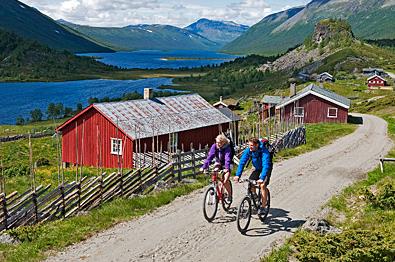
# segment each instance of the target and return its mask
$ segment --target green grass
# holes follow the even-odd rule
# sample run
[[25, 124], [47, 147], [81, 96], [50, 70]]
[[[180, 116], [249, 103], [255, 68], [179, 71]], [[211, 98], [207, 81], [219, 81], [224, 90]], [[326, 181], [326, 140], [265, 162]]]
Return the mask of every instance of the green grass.
[[30, 133], [33, 134], [37, 132], [41, 132], [49, 130], [54, 130], [59, 124], [63, 123], [66, 119], [57, 119], [55, 120], [49, 120], [32, 123], [25, 125], [0, 125], [0, 137], [21, 134], [26, 134]]
[[[395, 231], [395, 164], [385, 163], [384, 173], [378, 168], [368, 173], [366, 179], [357, 182], [346, 188], [338, 195], [333, 197], [326, 205], [330, 210], [326, 219], [333, 225], [341, 229], [343, 233], [322, 235], [304, 230], [298, 230], [283, 246], [273, 250], [268, 256], [261, 261], [287, 261], [292, 257], [300, 261], [395, 261], [395, 240], [393, 232]], [[391, 115], [386, 115], [382, 117], [388, 122], [388, 132], [391, 138], [395, 140], [395, 118]], [[389, 152], [388, 157], [395, 157], [395, 148]]]
[[294, 148], [281, 150], [276, 156], [276, 159], [280, 159], [289, 158], [308, 152], [315, 150], [321, 147], [331, 143], [338, 138], [349, 134], [353, 132], [357, 127], [357, 125], [349, 124], [325, 123], [321, 123], [317, 124], [306, 124], [306, 144]]
[[207, 184], [205, 178], [200, 177], [196, 183], [192, 184], [179, 185], [175, 188], [146, 196], [129, 199], [119, 199], [105, 204], [101, 207], [91, 211], [87, 214], [74, 217], [71, 218], [29, 227], [24, 227], [8, 232], [22, 241], [22, 244], [11, 245], [0, 244], [0, 261], [38, 261], [43, 259], [48, 255], [50, 251], [53, 253], [67, 246], [81, 241], [88, 238], [94, 234], [110, 227], [120, 222], [129, 220], [150, 212], [159, 207], [168, 204], [177, 197], [187, 194]]

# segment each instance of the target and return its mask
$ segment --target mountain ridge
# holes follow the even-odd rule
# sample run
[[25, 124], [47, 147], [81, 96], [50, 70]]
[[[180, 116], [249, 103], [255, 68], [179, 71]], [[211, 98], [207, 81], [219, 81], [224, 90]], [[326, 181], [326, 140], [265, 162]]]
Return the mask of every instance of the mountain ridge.
[[93, 42], [86, 38], [85, 36], [79, 35], [72, 31], [68, 30], [49, 17], [43, 14], [36, 9], [16, 0], [0, 1], [0, 28], [7, 31], [15, 33], [21, 37], [37, 41], [40, 43], [59, 50], [67, 50], [71, 52], [77, 52], [81, 53], [90, 52], [112, 52], [113, 50]]

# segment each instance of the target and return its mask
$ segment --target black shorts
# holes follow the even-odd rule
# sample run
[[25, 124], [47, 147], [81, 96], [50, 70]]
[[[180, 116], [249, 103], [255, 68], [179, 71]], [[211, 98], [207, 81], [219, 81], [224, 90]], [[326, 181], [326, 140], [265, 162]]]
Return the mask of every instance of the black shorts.
[[[254, 180], [259, 180], [260, 175], [262, 171], [263, 170], [254, 170], [251, 174], [249, 178], [249, 179]], [[269, 185], [270, 179], [272, 168], [271, 166], [270, 168], [267, 175], [266, 174], [265, 180], [265, 182], [264, 180], [266, 186]]]

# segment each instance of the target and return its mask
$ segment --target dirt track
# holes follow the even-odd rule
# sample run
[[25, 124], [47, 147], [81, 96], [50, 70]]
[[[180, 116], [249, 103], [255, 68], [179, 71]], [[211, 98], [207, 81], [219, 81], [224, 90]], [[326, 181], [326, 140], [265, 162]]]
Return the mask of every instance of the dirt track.
[[[275, 165], [270, 186], [272, 198], [271, 213], [264, 225], [255, 217], [251, 223], [246, 236], [241, 235], [237, 230], [235, 222], [235, 214], [226, 214], [221, 210], [217, 214], [217, 218], [211, 225], [205, 221], [202, 214], [202, 204], [203, 190], [196, 191], [190, 195], [180, 198], [150, 214], [129, 222], [120, 224], [84, 242], [69, 248], [55, 257], [51, 257], [48, 261], [152, 261], [256, 261], [264, 254], [270, 250], [273, 242], [289, 234], [304, 222], [307, 217], [313, 215], [334, 194], [357, 179], [377, 165], [379, 155], [385, 155], [392, 145], [391, 141], [386, 137], [386, 122], [376, 117], [370, 116], [364, 116], [364, 124], [353, 133], [336, 141], [332, 144], [315, 151], [282, 162]], [[235, 188], [234, 207], [238, 204], [246, 189], [239, 183]]]

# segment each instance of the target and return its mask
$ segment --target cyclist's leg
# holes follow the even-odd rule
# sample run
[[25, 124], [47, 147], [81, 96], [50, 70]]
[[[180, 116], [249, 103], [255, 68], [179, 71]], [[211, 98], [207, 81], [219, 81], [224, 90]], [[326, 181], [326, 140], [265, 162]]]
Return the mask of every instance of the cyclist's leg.
[[[255, 181], [259, 180], [260, 170], [255, 170], [255, 168], [249, 177], [250, 180], [255, 180]], [[257, 190], [254, 186], [254, 191], [252, 193], [258, 194], [257, 193], [256, 189]]]
[[224, 174], [224, 185], [225, 189], [228, 194], [228, 198], [229, 196], [231, 199], [232, 195], [232, 192], [229, 180], [230, 176], [230, 172], [228, 170], [228, 172]]
[[266, 207], [267, 199], [267, 193], [266, 188], [269, 183], [270, 178], [270, 174], [268, 174], [265, 178], [263, 183], [261, 185], [260, 183], [261, 194], [262, 206], [263, 208]]

